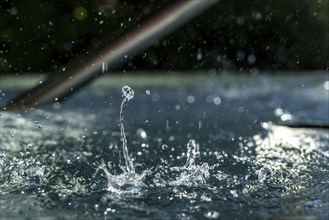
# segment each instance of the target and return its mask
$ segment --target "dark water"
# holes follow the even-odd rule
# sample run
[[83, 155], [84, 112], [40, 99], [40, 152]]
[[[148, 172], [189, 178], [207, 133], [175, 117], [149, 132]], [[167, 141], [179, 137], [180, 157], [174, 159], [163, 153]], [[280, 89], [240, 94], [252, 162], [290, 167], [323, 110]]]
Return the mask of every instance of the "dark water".
[[[110, 219], [114, 218], [131, 219], [223, 219], [261, 218], [327, 219], [329, 215], [329, 139], [328, 129], [291, 128], [278, 125], [283, 122], [302, 122], [317, 121], [329, 123], [329, 74], [310, 74], [304, 75], [285, 75], [258, 77], [226, 76], [206, 78], [187, 76], [182, 78], [173, 76], [139, 77], [128, 80], [124, 78], [103, 78], [65, 103], [47, 106], [42, 109], [17, 112], [1, 112], [0, 155], [0, 217], [4, 219], [16, 218], [43, 219]], [[125, 114], [125, 128], [130, 156], [133, 160], [137, 176], [147, 169], [146, 177], [137, 183], [124, 179], [126, 185], [116, 191], [109, 191], [107, 176], [99, 166], [104, 161], [110, 173], [119, 178], [123, 173], [124, 162], [120, 138], [119, 113], [122, 100], [121, 87], [127, 84], [135, 90], [135, 96], [128, 104]], [[196, 172], [195, 176], [189, 175], [192, 171], [176, 169], [184, 166], [187, 159], [186, 144], [192, 139], [198, 143], [200, 153], [196, 155], [194, 169], [200, 168], [202, 164], [208, 164], [209, 176], [204, 173]], [[2, 83], [2, 103], [17, 93], [17, 89]]]

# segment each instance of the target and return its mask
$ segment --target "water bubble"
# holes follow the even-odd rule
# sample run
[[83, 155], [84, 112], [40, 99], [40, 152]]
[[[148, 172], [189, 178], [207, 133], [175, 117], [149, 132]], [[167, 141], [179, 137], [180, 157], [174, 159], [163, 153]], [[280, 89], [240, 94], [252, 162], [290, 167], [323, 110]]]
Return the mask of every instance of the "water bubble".
[[128, 99], [129, 100], [133, 98], [134, 96], [134, 91], [128, 86], [124, 86], [122, 89], [122, 90], [124, 97]]
[[150, 90], [146, 90], [145, 93], [148, 95], [150, 95], [151, 91], [150, 93]]
[[32, 148], [32, 144], [29, 143], [27, 146], [27, 149], [31, 149]]

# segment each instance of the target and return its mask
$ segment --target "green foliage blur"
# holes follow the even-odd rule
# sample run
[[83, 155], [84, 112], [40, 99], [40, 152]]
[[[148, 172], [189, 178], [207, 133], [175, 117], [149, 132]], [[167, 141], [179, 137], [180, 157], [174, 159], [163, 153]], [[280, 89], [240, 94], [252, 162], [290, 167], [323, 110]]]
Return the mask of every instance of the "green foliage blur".
[[[156, 69], [169, 70], [207, 70], [211, 69], [237, 71], [243, 72], [253, 70], [288, 70], [329, 69], [329, 9], [328, 0], [288, 0], [266, 1], [256, 0], [252, 1], [222, 0], [217, 5], [160, 42], [135, 58], [119, 69], [128, 70], [152, 70]], [[104, 42], [112, 40], [119, 36], [126, 30], [135, 26], [144, 19], [171, 1], [169, 0], [141, 0], [137, 1], [111, 0], [1, 0], [0, 5], [0, 73], [35, 72], [52, 72], [80, 54], [86, 53], [90, 48], [102, 47]]]

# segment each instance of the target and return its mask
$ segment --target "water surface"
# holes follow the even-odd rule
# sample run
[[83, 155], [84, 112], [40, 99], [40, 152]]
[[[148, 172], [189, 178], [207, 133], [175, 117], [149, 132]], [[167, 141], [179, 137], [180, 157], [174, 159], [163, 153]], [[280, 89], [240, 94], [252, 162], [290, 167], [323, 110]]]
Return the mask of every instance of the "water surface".
[[[291, 128], [279, 125], [285, 122], [329, 122], [328, 74], [309, 73], [302, 75], [281, 74], [272, 76], [253, 76], [225, 75], [208, 77], [187, 75], [129, 76], [118, 77], [110, 76], [102, 78], [64, 103], [46, 106], [42, 108], [17, 112], [1, 112], [0, 155], [0, 218], [66, 219], [83, 218], [110, 219], [114, 218], [133, 219], [197, 219], [268, 218], [327, 219], [329, 214], [329, 135], [327, 129]], [[134, 89], [134, 98], [130, 100], [125, 112], [124, 124], [129, 156], [133, 162], [136, 175], [148, 171], [138, 186], [127, 184], [117, 192], [109, 190], [107, 174], [99, 167], [103, 160], [112, 175], [121, 176], [125, 164], [119, 126], [120, 106], [123, 99], [121, 89], [125, 84]], [[196, 141], [199, 151], [195, 153], [194, 168], [207, 164], [209, 175], [194, 176], [188, 175], [191, 170], [186, 170], [189, 153], [187, 145], [191, 139]], [[26, 86], [11, 78], [2, 78], [1, 83], [1, 103], [7, 101]]]

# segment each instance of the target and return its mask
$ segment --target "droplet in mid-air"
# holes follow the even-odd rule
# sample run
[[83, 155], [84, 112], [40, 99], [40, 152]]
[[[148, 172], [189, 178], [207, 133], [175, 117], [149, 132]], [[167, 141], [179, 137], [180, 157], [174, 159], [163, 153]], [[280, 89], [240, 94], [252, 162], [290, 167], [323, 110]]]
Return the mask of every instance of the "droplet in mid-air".
[[196, 153], [197, 144], [195, 140], [191, 139], [187, 144], [187, 160], [185, 166], [187, 168], [191, 168], [195, 165], [195, 161]]
[[122, 89], [122, 90], [124, 97], [128, 99], [129, 100], [133, 98], [134, 96], [134, 91], [128, 86], [124, 86]]
[[267, 173], [267, 169], [264, 167], [263, 167], [259, 170], [258, 177], [258, 181], [262, 183], [266, 178]]

